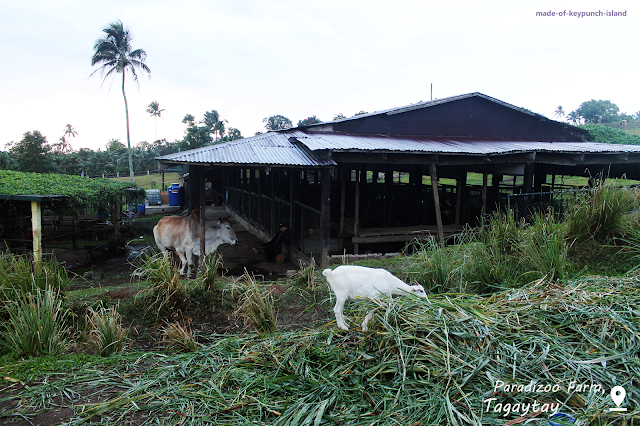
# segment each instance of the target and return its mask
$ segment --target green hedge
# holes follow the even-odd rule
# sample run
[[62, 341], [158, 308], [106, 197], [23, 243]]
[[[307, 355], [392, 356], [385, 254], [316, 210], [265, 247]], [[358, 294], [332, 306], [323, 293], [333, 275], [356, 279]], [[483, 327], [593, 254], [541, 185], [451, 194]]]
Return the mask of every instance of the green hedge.
[[64, 204], [64, 210], [69, 213], [76, 213], [83, 209], [98, 209], [116, 201], [125, 202], [129, 196], [133, 202], [139, 202], [145, 198], [145, 192], [134, 183], [128, 182], [119, 182], [107, 179], [82, 177], [69, 175], [55, 174], [26, 173], [6, 170], [0, 170], [0, 194], [17, 195], [38, 195], [42, 196], [63, 195], [68, 198]]

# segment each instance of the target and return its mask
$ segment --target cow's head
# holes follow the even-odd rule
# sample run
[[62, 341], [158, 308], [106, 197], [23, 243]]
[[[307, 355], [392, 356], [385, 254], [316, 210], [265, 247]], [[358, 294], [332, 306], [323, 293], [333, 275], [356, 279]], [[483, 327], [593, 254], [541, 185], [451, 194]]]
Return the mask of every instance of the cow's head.
[[238, 244], [238, 241], [234, 231], [228, 218], [221, 218], [216, 224], [207, 226], [206, 233], [207, 246], [206, 249], [207, 254], [213, 253], [219, 245], [227, 243], [233, 245]]

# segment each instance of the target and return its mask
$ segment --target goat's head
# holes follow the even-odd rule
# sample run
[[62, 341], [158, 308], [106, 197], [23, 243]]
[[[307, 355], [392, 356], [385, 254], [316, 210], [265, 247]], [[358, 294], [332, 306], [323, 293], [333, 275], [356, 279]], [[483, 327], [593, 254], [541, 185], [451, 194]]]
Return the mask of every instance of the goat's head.
[[427, 295], [422, 285], [421, 285], [416, 282], [410, 286], [411, 288], [411, 293], [419, 297], [427, 298]]

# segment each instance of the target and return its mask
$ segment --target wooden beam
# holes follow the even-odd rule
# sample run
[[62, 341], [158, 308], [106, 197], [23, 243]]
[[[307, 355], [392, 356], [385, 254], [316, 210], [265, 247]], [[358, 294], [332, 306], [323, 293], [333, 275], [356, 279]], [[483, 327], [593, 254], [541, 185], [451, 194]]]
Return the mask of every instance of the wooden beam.
[[437, 175], [436, 162], [434, 161], [430, 164], [429, 170], [434, 201], [434, 205], [435, 209], [437, 225], [438, 229], [438, 236], [439, 242], [441, 247], [444, 247], [444, 234], [441, 213], [439, 195], [437, 179]]
[[37, 201], [31, 201], [32, 225], [33, 249], [34, 264], [37, 266], [35, 267], [40, 267], [42, 260], [42, 219], [41, 202]]

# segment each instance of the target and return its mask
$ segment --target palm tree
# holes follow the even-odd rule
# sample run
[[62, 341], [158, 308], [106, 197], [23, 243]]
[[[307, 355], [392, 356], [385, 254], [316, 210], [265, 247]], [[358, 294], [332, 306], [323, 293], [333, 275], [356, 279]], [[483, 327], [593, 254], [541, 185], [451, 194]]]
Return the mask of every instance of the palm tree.
[[565, 112], [562, 106], [558, 106], [554, 113], [554, 116], [561, 118], [565, 116]]
[[97, 40], [94, 46], [94, 54], [91, 59], [91, 66], [98, 65], [101, 66], [90, 75], [92, 75], [99, 71], [104, 78], [103, 85], [109, 75], [120, 73], [122, 74], [122, 91], [125, 104], [126, 121], [127, 129], [127, 140], [129, 164], [131, 182], [134, 182], [134, 175], [130, 136], [128, 106], [125, 91], [125, 75], [129, 72], [132, 76], [134, 80], [138, 84], [138, 72], [143, 71], [150, 75], [150, 70], [144, 62], [146, 59], [146, 52], [141, 49], [133, 50], [131, 43], [133, 36], [128, 28], [124, 28], [122, 21], [117, 21], [112, 23], [107, 27], [103, 29], [105, 36]]
[[63, 135], [59, 138], [58, 143], [53, 145], [54, 149], [59, 152], [65, 154], [72, 152], [72, 148], [70, 144], [67, 139], [67, 137], [76, 137], [77, 133], [76, 129], [72, 125], [68, 124], [65, 127]]
[[147, 109], [146, 112], [150, 114], [150, 116], [154, 117], [155, 119], [155, 140], [159, 140], [157, 138], [157, 117], [161, 117], [161, 113], [166, 110], [164, 109], [160, 109], [158, 101], [154, 101], [149, 104]]

